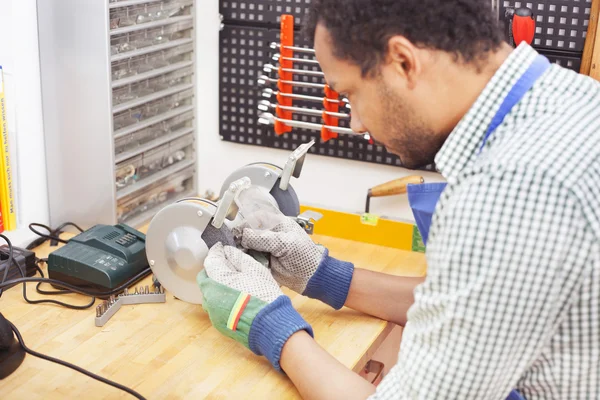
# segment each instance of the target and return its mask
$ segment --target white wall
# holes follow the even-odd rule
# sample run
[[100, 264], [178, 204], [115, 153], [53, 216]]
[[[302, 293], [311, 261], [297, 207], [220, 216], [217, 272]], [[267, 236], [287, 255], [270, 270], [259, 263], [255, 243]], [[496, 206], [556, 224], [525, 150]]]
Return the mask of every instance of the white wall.
[[13, 172], [13, 180], [16, 185], [16, 204], [18, 224], [18, 230], [4, 233], [16, 245], [23, 245], [35, 237], [27, 228], [30, 222], [48, 223], [48, 203], [42, 117], [36, 5], [36, 0], [0, 0], [0, 63], [4, 70], [7, 113]]
[[[218, 134], [219, 124], [219, 65], [218, 61], [219, 11], [217, 0], [208, 0], [199, 3], [197, 42], [198, 84], [198, 105], [199, 139], [198, 144], [199, 186], [202, 194], [208, 188], [218, 193], [222, 183], [232, 170], [251, 162], [263, 161], [284, 165], [288, 152], [280, 150], [244, 145], [221, 141]], [[421, 174], [429, 181], [442, 181], [440, 174], [409, 171], [401, 168], [313, 155], [308, 154], [301, 178], [292, 182], [303, 204], [351, 212], [364, 212], [366, 192], [372, 186], [408, 175]], [[389, 198], [373, 199], [371, 203], [371, 212], [405, 220], [414, 221], [405, 196], [394, 196]]]

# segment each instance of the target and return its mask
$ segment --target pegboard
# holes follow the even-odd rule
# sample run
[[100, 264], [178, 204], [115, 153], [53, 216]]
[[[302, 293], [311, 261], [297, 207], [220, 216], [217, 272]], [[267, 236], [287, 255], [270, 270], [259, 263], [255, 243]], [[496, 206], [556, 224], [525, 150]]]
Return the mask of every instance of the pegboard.
[[[371, 144], [360, 135], [341, 135], [336, 139], [323, 142], [318, 131], [294, 128], [292, 132], [280, 136], [276, 135], [272, 126], [264, 126], [257, 123], [259, 112], [257, 103], [261, 100], [267, 100], [274, 104], [278, 101], [274, 98], [268, 99], [262, 96], [262, 89], [257, 82], [260, 75], [268, 75], [262, 70], [265, 64], [277, 64], [271, 59], [277, 51], [270, 48], [269, 43], [279, 41], [279, 30], [243, 26], [225, 25], [220, 33], [220, 133], [222, 140], [251, 145], [270, 147], [290, 151], [302, 144], [314, 139], [316, 143], [309, 151], [314, 154], [395, 166], [401, 166], [400, 158], [387, 152], [383, 146]], [[296, 87], [293, 93], [323, 98], [323, 90], [314, 88]], [[322, 103], [294, 99], [293, 106], [322, 110]], [[319, 117], [294, 113], [292, 117], [296, 120], [321, 124], [323, 120]], [[323, 78], [303, 75], [294, 75], [293, 80], [302, 82], [323, 83]], [[293, 67], [297, 69], [319, 70], [317, 66], [299, 63]], [[298, 33], [295, 39], [295, 45], [302, 47], [307, 44]], [[349, 128], [349, 120], [340, 120], [340, 126]], [[297, 52], [295, 58], [311, 58]], [[276, 84], [265, 86], [277, 91]], [[434, 170], [433, 166], [428, 166], [426, 170]], [[278, 76], [274, 71], [272, 78]], [[272, 115], [276, 110], [271, 110]]]
[[579, 72], [581, 67], [581, 54], [556, 53], [550, 52], [548, 51], [540, 50], [540, 53], [547, 57], [550, 62], [554, 63], [566, 68]]
[[281, 15], [284, 14], [294, 15], [295, 25], [300, 26], [304, 16], [308, 11], [310, 0], [229, 0], [220, 2], [220, 12], [227, 23], [239, 23], [239, 22], [263, 24], [273, 27], [280, 23]]
[[302, 23], [305, 16], [308, 12], [311, 0], [272, 0], [273, 6], [277, 16], [276, 22], [279, 23], [281, 19], [281, 14], [288, 14], [294, 16], [294, 21], [296, 26], [300, 26]]
[[555, 0], [527, 1], [499, 0], [501, 4], [500, 11], [500, 19], [504, 18], [505, 12], [508, 7], [527, 7], [532, 10], [536, 19], [536, 29], [533, 46], [538, 49], [557, 50], [561, 51], [582, 52], [584, 47], [591, 7], [591, 0]]
[[272, 0], [228, 0], [226, 1], [220, 1], [219, 9], [225, 23], [242, 22], [260, 25], [265, 24], [274, 24], [277, 16], [272, 6]]

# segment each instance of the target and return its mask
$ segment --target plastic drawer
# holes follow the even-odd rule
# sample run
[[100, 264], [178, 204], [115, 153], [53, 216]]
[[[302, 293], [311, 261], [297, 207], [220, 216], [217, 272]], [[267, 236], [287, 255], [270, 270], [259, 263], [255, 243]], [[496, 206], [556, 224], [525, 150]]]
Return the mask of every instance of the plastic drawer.
[[185, 15], [189, 15], [192, 1], [170, 0], [164, 0], [162, 1], [148, 1], [147, 3], [137, 4], [121, 7], [111, 8], [109, 17], [111, 30], [139, 25], [147, 24], [155, 21], [166, 20], [179, 16]]
[[141, 49], [159, 45], [176, 40], [187, 38], [191, 39], [193, 34], [193, 25], [192, 21], [185, 21], [169, 25], [132, 32], [116, 35], [111, 38], [111, 55], [126, 54]]
[[148, 151], [140, 155], [124, 161], [117, 165], [116, 176], [116, 186], [118, 190], [151, 177], [156, 174], [181, 162], [193, 160], [194, 152], [194, 139], [192, 133]]
[[[167, 67], [174, 64], [185, 61], [193, 61], [193, 44], [189, 43], [174, 47], [150, 52], [114, 61], [111, 65], [112, 80], [117, 81], [140, 74], [145, 74], [153, 70]], [[152, 50], [157, 47], [149, 47], [148, 50]]]
[[123, 153], [133, 151], [138, 148], [159, 138], [164, 137], [183, 129], [193, 127], [193, 113], [188, 112], [176, 117], [172, 118], [131, 134], [123, 137], [115, 141], [115, 152], [117, 156]]
[[179, 70], [141, 81], [136, 82], [113, 90], [113, 106], [147, 96], [157, 92], [163, 91], [175, 86], [193, 83], [193, 70], [190, 66]]
[[129, 223], [133, 226], [138, 225], [133, 223], [134, 220], [142, 220], [149, 219], [155, 213], [167, 204], [189, 193], [195, 187], [193, 182], [195, 170], [193, 166], [174, 175], [161, 180], [150, 186], [139, 191], [133, 193], [120, 201], [117, 207], [117, 217], [120, 223]]
[[181, 107], [191, 106], [193, 103], [193, 89], [191, 89], [169, 96], [160, 99], [119, 113], [114, 116], [114, 130], [117, 131], [131, 126], [135, 124], [166, 113]]

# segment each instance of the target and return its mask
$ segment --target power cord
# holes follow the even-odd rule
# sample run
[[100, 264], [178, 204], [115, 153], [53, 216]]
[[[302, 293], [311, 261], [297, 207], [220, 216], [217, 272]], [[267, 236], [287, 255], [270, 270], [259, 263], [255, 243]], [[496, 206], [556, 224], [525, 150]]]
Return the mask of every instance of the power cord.
[[[6, 282], [8, 275], [9, 270], [13, 263], [13, 248], [12, 244], [8, 238], [4, 235], [0, 235], [0, 237], [4, 239], [6, 242], [9, 248], [8, 264], [6, 268], [5, 267], [4, 275], [2, 281], [2, 283]], [[22, 276], [25, 276], [24, 272], [21, 269], [17, 263], [17, 266]], [[4, 286], [0, 285], [0, 298], [2, 295]]]
[[17, 337], [18, 341], [25, 351], [33, 356], [52, 362], [65, 366], [99, 381], [109, 385], [126, 392], [141, 400], [146, 400], [143, 396], [137, 392], [125, 386], [102, 377], [75, 365], [65, 361], [49, 356], [37, 352], [27, 347], [20, 332], [16, 327], [16, 326], [9, 321], [7, 321], [10, 326]]
[[[58, 305], [63, 306], [70, 309], [82, 310], [87, 309], [93, 306], [96, 300], [96, 298], [92, 296], [90, 303], [81, 306], [77, 305], [68, 304], [63, 302], [51, 299], [37, 300], [30, 300], [27, 296], [27, 286], [24, 282], [23, 287], [23, 296], [26, 301], [30, 304], [34, 304], [49, 303]], [[40, 285], [44, 282], [38, 282], [36, 286], [36, 291], [41, 294], [48, 294], [52, 295], [61, 294], [69, 294], [74, 293], [70, 290], [45, 291], [40, 289]], [[41, 259], [37, 259], [35, 269], [40, 273], [42, 279], [46, 279], [42, 270], [37, 264], [43, 260]]]
[[[75, 228], [80, 232], [83, 232], [84, 230], [76, 224], [72, 222], [65, 222], [57, 228], [53, 229], [46, 225], [38, 223], [33, 223], [29, 224], [29, 229], [40, 237], [29, 244], [26, 248], [27, 250], [31, 250], [39, 246], [49, 240], [53, 242], [50, 244], [64, 243], [68, 243], [68, 240], [61, 239], [59, 236], [67, 226], [71, 226]], [[33, 228], [35, 227], [43, 228], [48, 231], [48, 234], [45, 234]]]
[[[55, 294], [76, 293], [95, 298], [96, 297], [105, 297], [119, 293], [136, 281], [143, 278], [151, 273], [151, 269], [147, 268], [139, 273], [128, 281], [116, 288], [110, 291], [102, 292], [85, 290], [67, 283], [57, 280], [43, 277], [41, 278], [19, 278], [2, 282], [0, 285], [0, 289], [17, 284], [30, 282], [47, 283], [67, 289], [69, 291], [57, 291], [57, 293], [47, 292], [50, 294]], [[48, 302], [57, 304], [71, 308], [80, 309], [86, 309], [92, 306], [93, 302], [85, 306], [74, 306], [52, 300], [34, 300], [28, 302], [35, 304], [44, 302]], [[45, 294], [42, 290], [38, 292]]]
[[[4, 235], [0, 233], [0, 238], [5, 240], [9, 248], [8, 268], [7, 266], [2, 282], [0, 285], [0, 297], [4, 287], [12, 285], [16, 283], [23, 283], [23, 296], [28, 303], [35, 304], [49, 302], [76, 309], [84, 309], [92, 306], [98, 293], [85, 291], [74, 286], [54, 279], [44, 278], [43, 272], [37, 264], [46, 259], [38, 259], [36, 262], [36, 268], [43, 278], [25, 278], [25, 272], [18, 263], [14, 262], [13, 258], [13, 247], [11, 241]], [[26, 283], [31, 281], [38, 282], [38, 289], [41, 282], [47, 282], [70, 290], [61, 292], [70, 293], [74, 292], [90, 296], [92, 296], [92, 302], [85, 306], [75, 306], [53, 300], [28, 300], [26, 293]], [[75, 365], [59, 359], [39, 353], [27, 347], [19, 330], [9, 321], [7, 321], [17, 338], [20, 344], [26, 352], [36, 357], [65, 366], [79, 372], [99, 381], [126, 392], [139, 399], [146, 400], [142, 395], [127, 387], [102, 377]], [[15, 264], [22, 277], [11, 281], [6, 281], [9, 269], [13, 263]], [[115, 294], [128, 286], [130, 281], [106, 293]], [[136, 275], [132, 280], [139, 278], [144, 274], [150, 273], [145, 270]]]

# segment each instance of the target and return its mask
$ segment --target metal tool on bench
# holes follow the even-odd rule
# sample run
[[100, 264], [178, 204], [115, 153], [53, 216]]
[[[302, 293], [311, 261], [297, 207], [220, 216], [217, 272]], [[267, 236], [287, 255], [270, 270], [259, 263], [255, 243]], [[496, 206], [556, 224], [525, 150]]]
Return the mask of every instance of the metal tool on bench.
[[163, 288], [155, 286], [152, 290], [149, 286], [136, 287], [135, 292], [131, 293], [128, 288], [122, 293], [117, 296], [111, 296], [96, 307], [96, 312], [95, 325], [99, 327], [104, 326], [113, 315], [124, 305], [144, 304], [153, 303], [166, 303], [166, 295]]
[[150, 267], [160, 284], [177, 298], [190, 303], [201, 304], [202, 296], [196, 280], [197, 275], [203, 268], [204, 261], [210, 248], [217, 242], [233, 246], [237, 245], [232, 230], [241, 223], [239, 211], [232, 219], [232, 211], [236, 210], [236, 199], [246, 190], [259, 190], [264, 198], [284, 215], [294, 218], [308, 233], [312, 233], [314, 222], [321, 218], [320, 214], [307, 212], [301, 214], [298, 198], [290, 182], [291, 177], [299, 178], [306, 154], [315, 141], [311, 141], [298, 147], [289, 157], [283, 168], [269, 163], [255, 163], [242, 167], [231, 174], [222, 185], [219, 201], [215, 202], [199, 198], [185, 198], [165, 207], [156, 214], [150, 223], [146, 236], [146, 252]]
[[424, 182], [424, 178], [420, 176], [411, 175], [413, 176], [408, 176], [384, 183], [368, 189], [366, 200], [365, 211], [361, 216], [361, 223], [368, 225], [377, 225], [379, 219], [378, 215], [370, 213], [370, 202], [371, 198], [392, 196], [397, 195], [406, 194], [408, 185], [415, 184], [420, 184]]

